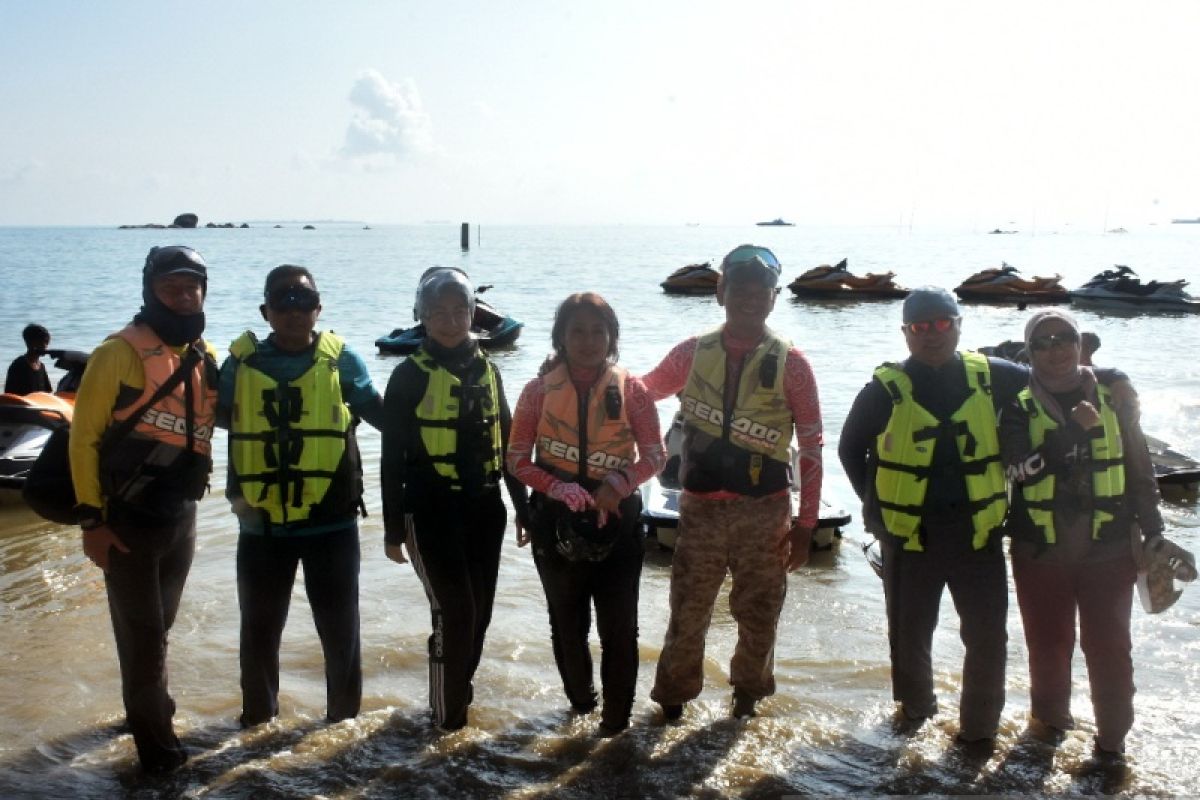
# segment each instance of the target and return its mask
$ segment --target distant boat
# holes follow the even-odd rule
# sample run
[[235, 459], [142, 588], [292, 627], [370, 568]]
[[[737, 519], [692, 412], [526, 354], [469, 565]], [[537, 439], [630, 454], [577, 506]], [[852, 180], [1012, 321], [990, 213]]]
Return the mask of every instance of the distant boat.
[[777, 218], [771, 221], [765, 221], [756, 223], [757, 226], [794, 226], [794, 223], [787, 222], [781, 218]]
[[1003, 230], [998, 228], [992, 230], [987, 233], [992, 234], [1015, 234], [1019, 232], [1015, 230]]
[[1171, 219], [1172, 224], [1200, 224], [1200, 217], [1196, 218]]

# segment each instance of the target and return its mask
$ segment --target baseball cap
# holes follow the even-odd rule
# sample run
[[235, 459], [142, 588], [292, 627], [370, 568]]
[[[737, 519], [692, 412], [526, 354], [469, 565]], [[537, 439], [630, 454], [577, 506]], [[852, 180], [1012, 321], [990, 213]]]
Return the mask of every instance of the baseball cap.
[[903, 302], [902, 322], [906, 324], [914, 322], [943, 318], [955, 318], [960, 316], [960, 311], [956, 298], [944, 288], [933, 286], [924, 286], [912, 289]]

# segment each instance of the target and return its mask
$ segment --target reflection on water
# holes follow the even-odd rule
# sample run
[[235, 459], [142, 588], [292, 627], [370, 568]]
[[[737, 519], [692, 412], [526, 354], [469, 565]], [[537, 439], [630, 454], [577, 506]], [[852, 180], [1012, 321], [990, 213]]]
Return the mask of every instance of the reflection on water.
[[[180, 709], [175, 720], [193, 759], [177, 776], [152, 780], [139, 777], [131, 739], [123, 730], [119, 681], [101, 574], [81, 557], [77, 531], [45, 523], [20, 508], [0, 507], [0, 730], [0, 797], [546, 797], [774, 797], [784, 794], [993, 793], [1025, 796], [1111, 793], [1162, 796], [1193, 793], [1200, 782], [1194, 751], [1200, 730], [1188, 689], [1200, 683], [1200, 589], [1194, 587], [1164, 616], [1133, 613], [1138, 719], [1129, 738], [1129, 772], [1107, 771], [1089, 762], [1094, 729], [1082, 663], [1076, 665], [1074, 711], [1081, 726], [1056, 747], [1026, 731], [1028, 692], [1020, 618], [1010, 601], [1009, 695], [999, 740], [991, 751], [970, 751], [954, 745], [962, 650], [948, 598], [933, 649], [942, 712], [917, 732], [894, 727], [881, 590], [857, 545], [865, 535], [833, 451], [849, 403], [879, 361], [902, 355], [894, 302], [839, 306], [779, 302], [770, 322], [806, 349], [818, 377], [826, 426], [826, 484], [832, 500], [856, 513], [839, 553], [822, 554], [790, 581], [776, 656], [779, 691], [752, 721], [729, 720], [728, 664], [736, 632], [722, 596], [708, 641], [705, 690], [678, 724], [664, 725], [647, 697], [666, 624], [669, 555], [649, 550], [641, 594], [641, 671], [632, 729], [609, 741], [594, 737], [598, 716], [570, 717], [555, 668], [542, 592], [528, 551], [505, 543], [496, 605], [468, 729], [441, 737], [428, 729], [424, 649], [429, 626], [427, 601], [412, 570], [384, 559], [378, 495], [378, 434], [362, 430], [369, 516], [362, 524], [363, 714], [355, 721], [325, 724], [323, 662], [300, 580], [281, 652], [281, 718], [248, 732], [238, 729], [238, 615], [234, 569], [236, 529], [222, 496], [224, 457], [220, 441], [212, 494], [200, 504], [198, 551], [171, 641], [171, 688]], [[1179, 240], [1133, 244], [1134, 237], [911, 238], [878, 232], [712, 229], [495, 229], [469, 257], [447, 249], [437, 229], [376, 228], [365, 235], [356, 230], [196, 232], [193, 240], [214, 265], [209, 319], [214, 342], [228, 342], [243, 326], [258, 326], [256, 293], [269, 266], [291, 260], [313, 265], [324, 295], [325, 322], [358, 347], [380, 387], [399, 359], [373, 355], [369, 342], [408, 319], [412, 281], [428, 263], [463, 263], [480, 282], [496, 283], [488, 299], [527, 323], [519, 347], [496, 356], [513, 399], [547, 351], [552, 310], [558, 295], [585, 283], [607, 295], [622, 318], [622, 361], [637, 373], [648, 369], [679, 338], [720, 320], [711, 298], [665, 298], [656, 285], [674, 266], [714, 257], [749, 237], [773, 246], [791, 275], [845, 252], [864, 270], [895, 269], [906, 285], [950, 281], [1005, 258], [995, 247], [1025, 247], [1024, 258], [1005, 257], [1029, 272], [1062, 272], [1070, 285], [1089, 277], [1093, 265], [1178, 257]], [[0, 298], [0, 342], [18, 341], [27, 302], [45, 310], [58, 343], [89, 345], [123, 322], [138, 289], [139, 253], [158, 240], [149, 231], [0, 232], [0, 280], [11, 286], [10, 264], [39, 269], [46, 277], [19, 306], [9, 293]], [[1184, 451], [1200, 451], [1200, 377], [1179, 319], [1132, 320], [1080, 314], [1105, 340], [1100, 355], [1130, 373], [1142, 394], [1147, 426]], [[969, 308], [963, 344], [977, 346], [1015, 337], [1024, 316], [1015, 309]], [[52, 291], [69, 253], [92, 252], [98, 294], [82, 307], [72, 294]], [[1169, 533], [1192, 550], [1200, 549], [1196, 506], [1168, 506]]]

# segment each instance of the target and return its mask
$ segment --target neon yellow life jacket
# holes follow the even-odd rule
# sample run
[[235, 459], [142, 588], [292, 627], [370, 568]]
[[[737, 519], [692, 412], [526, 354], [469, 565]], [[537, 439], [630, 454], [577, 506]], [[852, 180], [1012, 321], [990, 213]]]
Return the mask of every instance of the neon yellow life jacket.
[[[875, 370], [874, 377], [887, 389], [893, 400], [892, 413], [885, 429], [876, 439], [877, 465], [875, 479], [875, 488], [884, 524], [890, 533], [905, 540], [904, 550], [922, 551], [919, 528], [935, 446], [943, 425], [936, 417], [913, 400], [911, 378], [896, 364], [883, 364]], [[986, 357], [965, 351], [962, 356], [971, 393], [946, 424], [954, 433], [971, 511], [974, 549], [986, 547], [993, 530], [1002, 525], [1008, 506], [1006, 483], [1000, 459], [995, 407], [991, 398], [990, 371]]]
[[439, 365], [422, 347], [408, 358], [429, 376], [425, 392], [415, 409], [421, 441], [436, 473], [447, 482], [451, 490], [475, 492], [498, 484], [502, 474], [502, 435], [499, 416], [498, 388], [494, 366], [480, 353], [483, 369], [477, 383], [465, 384], [456, 375]]
[[608, 365], [591, 388], [586, 399], [586, 424], [581, 437], [580, 400], [567, 366], [563, 362], [541, 378], [544, 389], [543, 410], [537, 426], [537, 463], [554, 471], [561, 479], [573, 481], [578, 478], [581, 448], [586, 454], [587, 476], [595, 480], [602, 480], [609, 472], [631, 466], [635, 453], [635, 441], [625, 408], [624, 389], [628, 373], [620, 366]]
[[[1104, 435], [1090, 439], [1093, 499], [1092, 522], [1092, 538], [1100, 540], [1102, 527], [1115, 518], [1114, 510], [1115, 502], [1125, 494], [1125, 474], [1120, 426], [1113, 404], [1111, 390], [1106, 385], [1096, 385], [1100, 403], [1099, 412]], [[1055, 474], [1045, 469], [1040, 475], [1021, 486], [1030, 520], [1042, 530], [1046, 542], [1051, 545], [1057, 541], [1054, 520]], [[1027, 386], [1018, 395], [1018, 400], [1027, 411], [1031, 443], [1035, 449], [1044, 443], [1047, 433], [1060, 427]]]
[[694, 359], [681, 399], [684, 433], [681, 479], [685, 489], [695, 492], [729, 491], [750, 496], [762, 496], [786, 489], [793, 481], [789, 450], [793, 435], [794, 421], [783, 388], [785, 365], [791, 343], [767, 330], [762, 341], [746, 358], [731, 407], [725, 407], [726, 354], [721, 342], [722, 330], [718, 329], [698, 337]]
[[[357, 453], [352, 453], [352, 414], [342, 397], [338, 366], [345, 340], [329, 331], [321, 333], [315, 345], [312, 366], [294, 381], [281, 384], [255, 366], [259, 342], [249, 330], [231, 344], [230, 352], [238, 361], [229, 435], [231, 477], [227, 493], [237, 506], [241, 500], [262, 512], [266, 521], [275, 526], [353, 514], [362, 490], [346, 484], [358, 481], [348, 461], [357, 461]], [[327, 495], [339, 499], [338, 508], [323, 508]]]

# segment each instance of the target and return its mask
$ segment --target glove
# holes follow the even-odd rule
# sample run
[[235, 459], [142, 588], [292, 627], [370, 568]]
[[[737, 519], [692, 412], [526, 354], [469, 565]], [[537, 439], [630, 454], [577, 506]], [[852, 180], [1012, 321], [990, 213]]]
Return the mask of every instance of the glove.
[[573, 512], [583, 511], [592, 506], [593, 502], [591, 494], [578, 484], [573, 482], [565, 482], [559, 481], [547, 492], [547, 496], [563, 503]]

